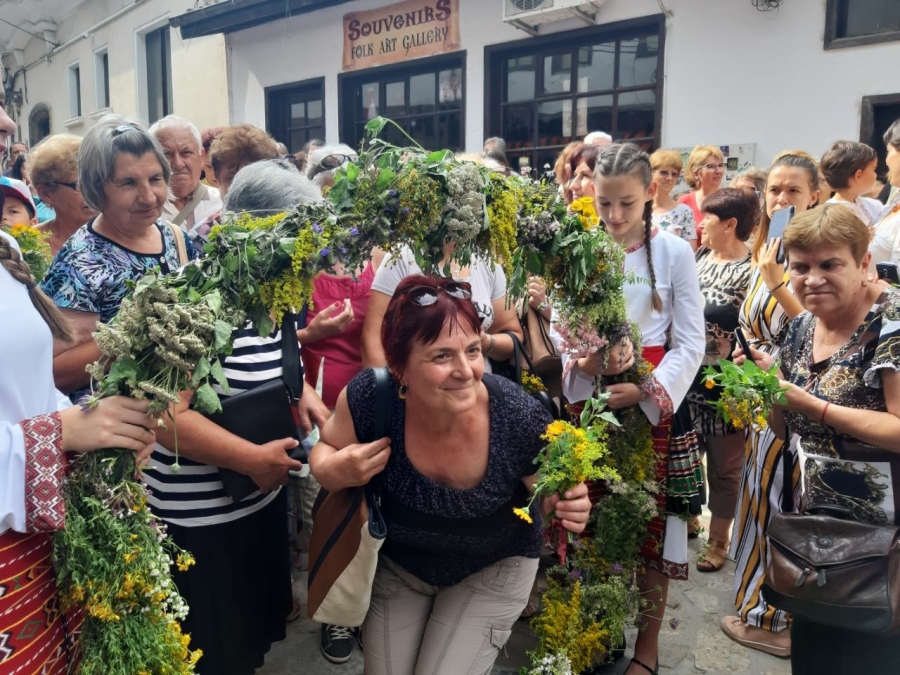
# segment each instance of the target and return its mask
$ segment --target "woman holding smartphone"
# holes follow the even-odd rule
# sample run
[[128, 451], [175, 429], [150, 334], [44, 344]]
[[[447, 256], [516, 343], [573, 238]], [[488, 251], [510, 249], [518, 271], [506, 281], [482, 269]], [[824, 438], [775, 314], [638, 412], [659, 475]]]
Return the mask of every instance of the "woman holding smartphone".
[[[735, 606], [740, 614], [725, 617], [722, 622], [722, 630], [737, 643], [784, 658], [790, 657], [790, 638], [787, 630], [787, 614], [764, 603], [760, 593], [769, 556], [766, 530], [772, 514], [780, 510], [782, 489], [797, 489], [799, 485], [799, 464], [786, 486], [779, 461], [784, 443], [768, 429], [757, 431], [750, 428], [745, 443], [745, 458], [735, 517], [730, 554], [736, 560], [735, 581]], [[804, 310], [793, 294], [784, 262], [779, 262], [781, 237], [770, 238], [770, 223], [777, 212], [791, 206], [798, 214], [816, 205], [819, 197], [819, 169], [814, 159], [804, 151], [787, 151], [776, 156], [768, 175], [765, 194], [765, 205], [752, 250], [752, 268], [748, 292], [740, 310], [740, 327], [753, 348], [777, 357], [780, 337], [789, 320]]]

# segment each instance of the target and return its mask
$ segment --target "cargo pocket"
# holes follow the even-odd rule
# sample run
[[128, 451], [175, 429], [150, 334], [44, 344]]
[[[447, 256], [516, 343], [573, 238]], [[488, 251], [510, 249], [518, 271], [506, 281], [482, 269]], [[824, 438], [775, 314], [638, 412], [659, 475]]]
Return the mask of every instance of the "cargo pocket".
[[512, 629], [505, 629], [494, 627], [490, 627], [490, 642], [499, 652], [503, 652], [505, 656], [508, 656], [505, 648], [507, 643], [510, 638], [512, 633]]

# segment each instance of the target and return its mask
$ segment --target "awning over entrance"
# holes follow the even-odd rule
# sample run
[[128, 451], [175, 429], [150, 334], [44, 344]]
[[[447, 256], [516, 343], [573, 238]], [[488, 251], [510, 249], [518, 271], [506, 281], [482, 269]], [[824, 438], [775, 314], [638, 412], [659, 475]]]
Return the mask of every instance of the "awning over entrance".
[[183, 39], [234, 32], [280, 19], [350, 2], [351, 0], [224, 0], [207, 6], [192, 10], [170, 19], [170, 25], [179, 28]]

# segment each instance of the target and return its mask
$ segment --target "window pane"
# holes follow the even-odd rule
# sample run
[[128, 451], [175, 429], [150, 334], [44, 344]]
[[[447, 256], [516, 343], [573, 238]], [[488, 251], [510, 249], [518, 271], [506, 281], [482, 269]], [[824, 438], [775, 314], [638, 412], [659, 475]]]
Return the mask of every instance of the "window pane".
[[290, 141], [288, 145], [289, 149], [292, 153], [299, 151], [309, 139], [309, 136], [306, 130], [301, 130], [299, 131], [292, 131], [290, 134]]
[[291, 126], [304, 126], [307, 124], [306, 103], [302, 102], [300, 103], [295, 103], [291, 105]]
[[612, 113], [613, 95], [602, 95], [600, 96], [584, 97], [577, 99], [577, 111], [576, 115], [577, 123], [576, 136], [582, 137], [593, 131], [604, 131], [611, 134], [612, 126]]
[[408, 123], [408, 133], [424, 148], [431, 151], [440, 149], [437, 136], [435, 130], [435, 117], [431, 115], [424, 117], [410, 119]]
[[531, 147], [534, 139], [533, 116], [533, 105], [524, 104], [504, 106], [501, 135], [506, 140], [508, 149]]
[[512, 58], [507, 60], [506, 81], [506, 102], [513, 102], [531, 100], [535, 99], [535, 56], [526, 56], [524, 57]]
[[386, 100], [385, 109], [385, 115], [389, 117], [406, 114], [406, 98], [405, 100], [406, 85], [405, 81], [387, 83], [385, 89]]
[[410, 113], [425, 113], [434, 111], [436, 103], [436, 87], [435, 85], [436, 77], [435, 73], [424, 73], [426, 74], [417, 75], [410, 77], [409, 83], [410, 91]]
[[596, 45], [583, 47], [578, 49], [578, 91], [583, 92], [611, 90], [614, 85], [615, 51], [615, 43], [604, 43]]
[[838, 32], [840, 37], [852, 37], [889, 32], [900, 31], [900, 4], [895, 0], [844, 0], [840, 4], [839, 10]]
[[547, 146], [562, 145], [572, 140], [572, 100], [544, 102], [538, 105], [538, 146]]
[[462, 78], [461, 69], [446, 70], [439, 72], [439, 99], [442, 110], [460, 108], [463, 95], [462, 88]]
[[370, 120], [376, 117], [380, 114], [379, 109], [379, 87], [378, 83], [368, 83], [361, 86], [361, 99], [362, 109], [357, 119]]
[[323, 110], [323, 101], [319, 98], [318, 100], [307, 101], [307, 124], [322, 124]]
[[656, 74], [658, 63], [659, 40], [657, 35], [629, 40], [620, 41], [619, 72], [618, 87], [622, 88], [634, 86], [651, 85], [656, 83]]
[[463, 142], [461, 130], [462, 126], [462, 116], [460, 111], [453, 113], [443, 114], [438, 117], [438, 133], [437, 149], [455, 149], [463, 147]]
[[544, 57], [543, 80], [543, 93], [547, 94], [564, 93], [570, 91], [571, 79], [571, 62], [572, 58], [571, 53]]
[[652, 137], [655, 133], [656, 101], [655, 92], [651, 90], [645, 91], [629, 92], [618, 95], [618, 101], [616, 135], [617, 139], [627, 140], [633, 138]]

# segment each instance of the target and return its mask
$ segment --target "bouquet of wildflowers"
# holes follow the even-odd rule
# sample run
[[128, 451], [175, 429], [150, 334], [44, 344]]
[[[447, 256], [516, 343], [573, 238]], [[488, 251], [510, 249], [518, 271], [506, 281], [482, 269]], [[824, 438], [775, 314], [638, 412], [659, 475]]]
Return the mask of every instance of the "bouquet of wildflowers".
[[721, 387], [721, 394], [715, 405], [719, 413], [726, 422], [739, 429], [751, 427], [760, 430], [768, 427], [768, 417], [773, 405], [786, 403], [783, 394], [786, 388], [782, 387], [777, 373], [780, 366], [776, 363], [767, 371], [761, 368], [748, 358], [740, 367], [730, 360], [719, 359], [718, 368], [709, 365], [704, 372], [705, 379], [704, 384], [708, 389]]
[[10, 226], [3, 226], [3, 230], [15, 239], [21, 251], [23, 260], [29, 265], [32, 275], [38, 283], [42, 280], [48, 270], [53, 258], [48, 236], [29, 224], [15, 224]]

